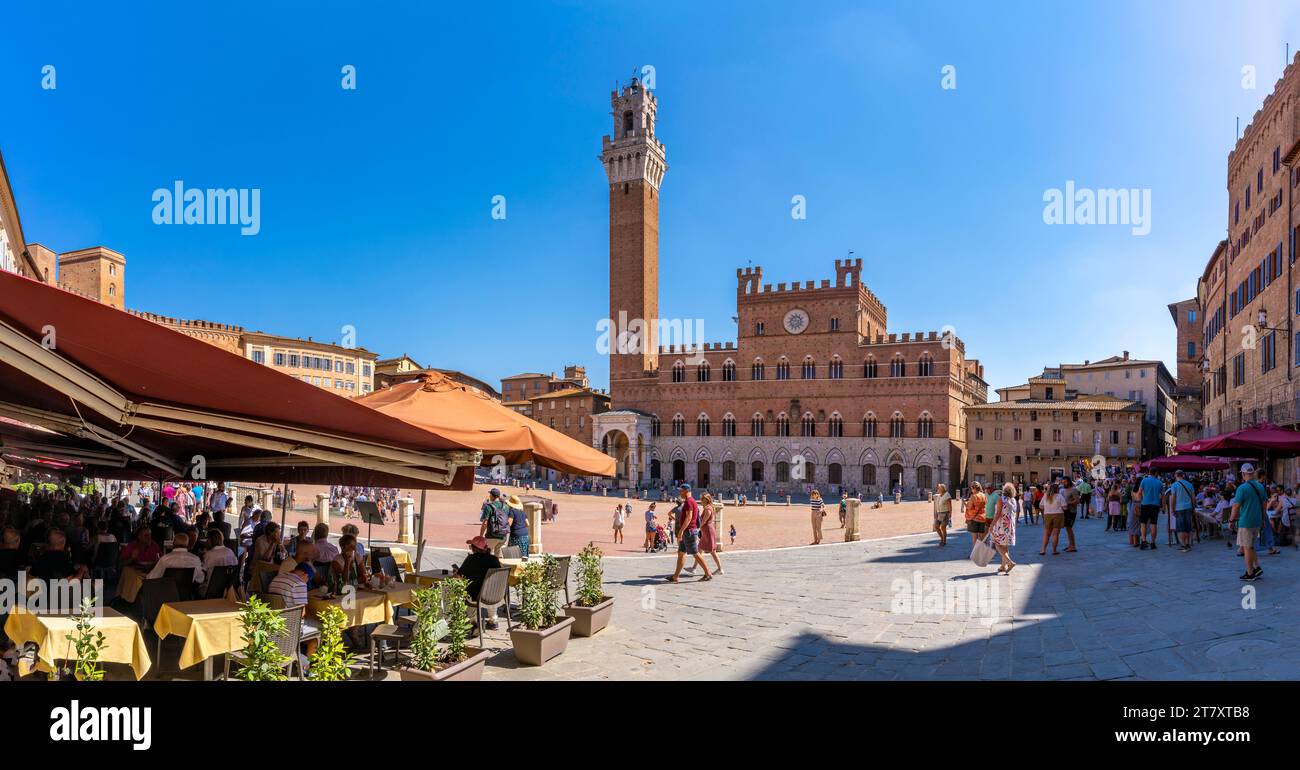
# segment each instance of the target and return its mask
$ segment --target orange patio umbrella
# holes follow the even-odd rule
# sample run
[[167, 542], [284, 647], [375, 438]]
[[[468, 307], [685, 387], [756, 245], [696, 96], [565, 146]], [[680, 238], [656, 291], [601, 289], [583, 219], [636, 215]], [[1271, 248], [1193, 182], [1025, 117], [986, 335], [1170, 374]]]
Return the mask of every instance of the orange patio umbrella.
[[354, 399], [359, 403], [463, 445], [483, 452], [482, 465], [493, 466], [500, 455], [506, 464], [519, 464], [531, 461], [541, 466], [567, 473], [581, 475], [614, 476], [616, 463], [613, 457], [501, 405], [485, 395], [438, 373], [426, 373], [418, 380], [397, 384]]

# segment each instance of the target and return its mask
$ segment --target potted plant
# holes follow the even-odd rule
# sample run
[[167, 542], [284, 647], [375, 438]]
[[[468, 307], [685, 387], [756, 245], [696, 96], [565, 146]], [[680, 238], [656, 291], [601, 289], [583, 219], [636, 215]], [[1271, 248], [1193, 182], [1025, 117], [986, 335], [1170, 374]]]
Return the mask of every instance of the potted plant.
[[286, 681], [288, 677], [284, 667], [287, 660], [279, 650], [274, 638], [283, 636], [287, 633], [286, 622], [279, 612], [255, 595], [249, 597], [241, 616], [244, 644], [242, 666], [236, 674], [237, 678], [246, 681]]
[[614, 599], [603, 592], [603, 552], [591, 542], [577, 555], [577, 571], [576, 575], [577, 591], [576, 600], [564, 606], [565, 615], [574, 618], [573, 635], [579, 637], [589, 637], [604, 628], [608, 623], [612, 613]]
[[345, 681], [351, 679], [351, 667], [355, 662], [355, 658], [346, 651], [343, 641], [343, 631], [347, 623], [347, 615], [339, 606], [329, 605], [317, 614], [319, 626], [319, 641], [314, 653], [310, 656], [308, 678], [314, 681]]
[[[469, 619], [468, 581], [463, 578], [447, 578], [441, 581], [441, 588], [425, 588], [414, 590], [412, 605], [416, 618], [411, 644], [413, 667], [400, 670], [399, 675], [403, 680], [480, 681], [491, 651], [466, 644], [472, 625]], [[446, 614], [442, 613], [444, 597], [446, 604]]]
[[523, 569], [518, 585], [520, 596], [520, 626], [509, 631], [517, 660], [528, 665], [540, 665], [565, 651], [575, 619], [569, 616], [559, 617], [558, 587], [553, 582], [555, 558], [548, 554], [540, 560], [530, 560]]
[[94, 597], [86, 597], [82, 600], [80, 612], [76, 616], [76, 624], [74, 632], [66, 635], [66, 639], [73, 644], [77, 656], [73, 661], [72, 675], [79, 681], [103, 681], [104, 671], [99, 661], [100, 656], [106, 645], [105, 635], [94, 628], [92, 621], [95, 616], [94, 607], [96, 601]]

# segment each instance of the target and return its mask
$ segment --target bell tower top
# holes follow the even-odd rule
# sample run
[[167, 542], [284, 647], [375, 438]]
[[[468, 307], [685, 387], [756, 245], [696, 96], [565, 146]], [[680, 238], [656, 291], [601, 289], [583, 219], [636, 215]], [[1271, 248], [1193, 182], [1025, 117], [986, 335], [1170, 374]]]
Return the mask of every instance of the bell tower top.
[[657, 115], [657, 98], [636, 77], [611, 94], [612, 138], [608, 135], [603, 138], [601, 160], [606, 169], [610, 185], [640, 180], [644, 181], [657, 190], [667, 168], [664, 145], [655, 138]]

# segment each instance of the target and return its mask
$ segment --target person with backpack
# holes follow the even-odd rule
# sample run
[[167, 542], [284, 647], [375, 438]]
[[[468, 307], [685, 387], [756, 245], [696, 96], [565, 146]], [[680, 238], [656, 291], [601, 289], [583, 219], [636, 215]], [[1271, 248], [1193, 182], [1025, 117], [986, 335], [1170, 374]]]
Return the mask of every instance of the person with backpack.
[[487, 541], [491, 554], [499, 556], [508, 534], [508, 520], [505, 501], [501, 497], [500, 489], [494, 487], [489, 492], [489, 496], [481, 508], [479, 535]]
[[1195, 491], [1193, 485], [1185, 477], [1184, 471], [1178, 469], [1175, 473], [1175, 480], [1171, 488], [1171, 500], [1173, 504], [1175, 527], [1179, 543], [1179, 551], [1185, 553], [1191, 550], [1195, 501]]
[[684, 483], [679, 487], [680, 513], [677, 518], [677, 528], [678, 552], [676, 568], [673, 574], [666, 580], [677, 583], [684, 565], [685, 558], [689, 553], [694, 559], [693, 564], [705, 571], [701, 581], [711, 581], [712, 577], [706, 564], [698, 552], [700, 519], [698, 504], [691, 495], [690, 485]]
[[529, 554], [530, 536], [527, 519], [523, 504], [518, 496], [512, 494], [505, 502], [506, 527], [509, 534], [509, 546], [520, 548], [522, 558], [527, 559]]

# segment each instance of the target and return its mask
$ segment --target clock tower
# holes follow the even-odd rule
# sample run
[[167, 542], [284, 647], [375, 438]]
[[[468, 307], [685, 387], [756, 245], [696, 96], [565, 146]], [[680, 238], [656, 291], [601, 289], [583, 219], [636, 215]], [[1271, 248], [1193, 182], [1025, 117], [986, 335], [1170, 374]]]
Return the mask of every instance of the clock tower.
[[[611, 337], [610, 370], [611, 391], [617, 406], [621, 385], [640, 378], [658, 369], [658, 341], [653, 331], [658, 327], [658, 238], [660, 185], [667, 168], [664, 145], [656, 139], [657, 98], [635, 77], [611, 95], [612, 135], [604, 136], [600, 159], [606, 171], [609, 188], [610, 273], [610, 319], [615, 328]], [[630, 345], [619, 345], [619, 332], [642, 333], [632, 338]]]

